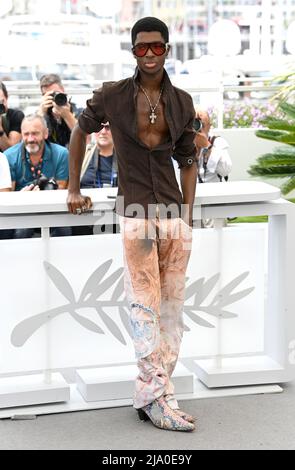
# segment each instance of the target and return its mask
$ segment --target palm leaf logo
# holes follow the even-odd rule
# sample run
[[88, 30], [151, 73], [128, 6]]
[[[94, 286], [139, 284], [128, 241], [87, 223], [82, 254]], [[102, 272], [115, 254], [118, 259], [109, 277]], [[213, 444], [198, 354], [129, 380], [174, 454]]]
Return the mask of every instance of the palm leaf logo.
[[238, 285], [249, 275], [249, 272], [244, 272], [238, 276], [221, 289], [207, 305], [204, 304], [207, 298], [218, 282], [220, 277], [219, 273], [214, 275], [206, 281], [202, 277], [187, 287], [185, 301], [189, 300], [193, 297], [193, 304], [189, 307], [185, 302], [184, 307], [184, 312], [192, 321], [201, 326], [211, 328], [215, 327], [214, 323], [209, 322], [200, 316], [197, 312], [202, 312], [216, 318], [222, 318], [226, 319], [238, 317], [238, 315], [225, 309], [225, 308], [247, 296], [254, 290], [254, 286], [237, 292], [233, 292]]
[[[86, 282], [77, 301], [73, 289], [66, 277], [51, 263], [44, 261], [44, 268], [48, 276], [54, 285], [67, 301], [64, 305], [51, 309], [24, 319], [15, 326], [11, 334], [11, 343], [16, 347], [21, 347], [35, 332], [49, 321], [60, 315], [67, 314], [84, 328], [96, 334], [105, 334], [107, 330], [113, 337], [123, 345], [127, 345], [124, 332], [132, 338], [129, 320], [129, 307], [124, 292], [123, 268], [119, 268], [109, 274], [113, 261], [109, 259], [97, 268], [90, 276]], [[247, 278], [250, 272], [244, 272], [235, 278], [220, 290], [211, 301], [206, 303], [206, 299], [216, 286], [220, 277], [219, 272], [208, 279], [200, 278], [187, 286], [184, 308], [184, 314], [200, 327], [215, 328], [215, 324], [202, 317], [202, 313], [217, 318], [227, 319], [237, 317], [237, 314], [228, 310], [228, 306], [247, 296], [253, 291], [254, 287], [248, 288], [234, 292], [237, 287]], [[97, 314], [104, 329], [97, 323], [78, 313], [76, 311], [85, 308], [93, 308]], [[123, 332], [115, 321], [106, 311], [106, 307], [114, 307], [118, 308], [118, 314], [124, 328]], [[100, 299], [109, 289], [113, 289], [109, 300]], [[190, 331], [189, 327], [185, 324], [185, 331]]]

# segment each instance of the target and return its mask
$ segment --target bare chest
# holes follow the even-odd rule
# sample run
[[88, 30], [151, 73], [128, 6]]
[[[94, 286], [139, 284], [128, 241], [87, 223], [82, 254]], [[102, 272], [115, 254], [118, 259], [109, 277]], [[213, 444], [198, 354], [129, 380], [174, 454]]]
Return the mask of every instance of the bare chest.
[[137, 99], [137, 122], [138, 136], [141, 141], [145, 143], [148, 147], [152, 148], [166, 141], [169, 135], [169, 129], [165, 118], [164, 109], [164, 105], [161, 99], [158, 99], [160, 94], [152, 95], [147, 98], [143, 92], [139, 92]]

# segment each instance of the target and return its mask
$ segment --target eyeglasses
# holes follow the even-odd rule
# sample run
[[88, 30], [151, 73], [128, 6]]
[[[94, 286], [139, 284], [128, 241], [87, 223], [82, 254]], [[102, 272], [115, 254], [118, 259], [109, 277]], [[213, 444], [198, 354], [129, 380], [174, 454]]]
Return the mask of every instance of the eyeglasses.
[[106, 131], [110, 131], [110, 125], [109, 124], [105, 124], [101, 123], [101, 125], [102, 129], [100, 130], [104, 129]]
[[149, 49], [153, 52], [153, 54], [157, 56], [161, 56], [166, 52], [168, 47], [168, 43], [156, 42], [152, 42], [148, 43], [139, 43], [134, 46], [133, 46], [132, 50], [133, 54], [137, 57], [141, 57], [145, 56]]

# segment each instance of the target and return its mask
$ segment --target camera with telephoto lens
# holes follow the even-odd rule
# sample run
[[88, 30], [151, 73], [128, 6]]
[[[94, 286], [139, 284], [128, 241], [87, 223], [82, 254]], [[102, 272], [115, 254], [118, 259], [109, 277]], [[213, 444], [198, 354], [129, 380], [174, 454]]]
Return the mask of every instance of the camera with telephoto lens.
[[54, 101], [57, 106], [62, 106], [66, 105], [68, 100], [67, 99], [67, 95], [65, 93], [61, 92], [56, 92], [56, 91], [52, 93], [52, 97]]
[[53, 177], [51, 178], [47, 178], [45, 175], [41, 174], [41, 176], [34, 180], [33, 180], [32, 184], [35, 186], [39, 185], [40, 190], [54, 190], [58, 189], [58, 185], [56, 181]]
[[193, 127], [196, 132], [200, 132], [202, 128], [202, 122], [199, 118], [195, 118], [194, 120]]

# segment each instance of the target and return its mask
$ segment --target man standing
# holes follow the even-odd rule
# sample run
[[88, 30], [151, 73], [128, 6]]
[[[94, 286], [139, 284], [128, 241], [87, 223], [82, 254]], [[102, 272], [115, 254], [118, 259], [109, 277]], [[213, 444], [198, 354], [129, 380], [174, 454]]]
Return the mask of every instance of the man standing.
[[45, 118], [49, 131], [49, 141], [68, 147], [71, 132], [77, 121], [76, 117], [77, 111], [76, 106], [72, 103], [70, 103], [66, 94], [60, 77], [56, 74], [48, 74], [40, 78], [40, 86], [42, 97], [38, 113]]
[[[175, 398], [171, 377], [177, 361], [183, 330], [182, 310], [184, 298], [185, 274], [190, 252], [192, 213], [196, 182], [196, 167], [193, 123], [195, 114], [191, 98], [187, 93], [172, 86], [164, 67], [165, 60], [169, 51], [169, 34], [167, 26], [157, 18], [147, 17], [138, 21], [132, 28], [132, 52], [137, 61], [137, 67], [134, 77], [116, 82], [105, 83], [101, 88], [95, 91], [72, 134], [70, 146], [70, 173], [68, 203], [69, 211], [78, 214], [91, 208], [91, 200], [80, 193], [80, 172], [87, 134], [101, 130], [101, 123], [109, 121], [112, 131], [118, 162], [119, 183], [116, 210], [120, 217], [124, 251], [126, 291], [130, 303], [133, 338], [139, 371], [135, 386], [134, 405], [141, 419], [150, 420], [159, 428], [180, 431], [194, 431], [193, 418], [179, 409]], [[180, 167], [182, 195], [178, 187], [172, 162], [171, 155], [177, 160]], [[181, 214], [181, 205], [187, 210]], [[188, 224], [183, 221], [182, 214]]]

